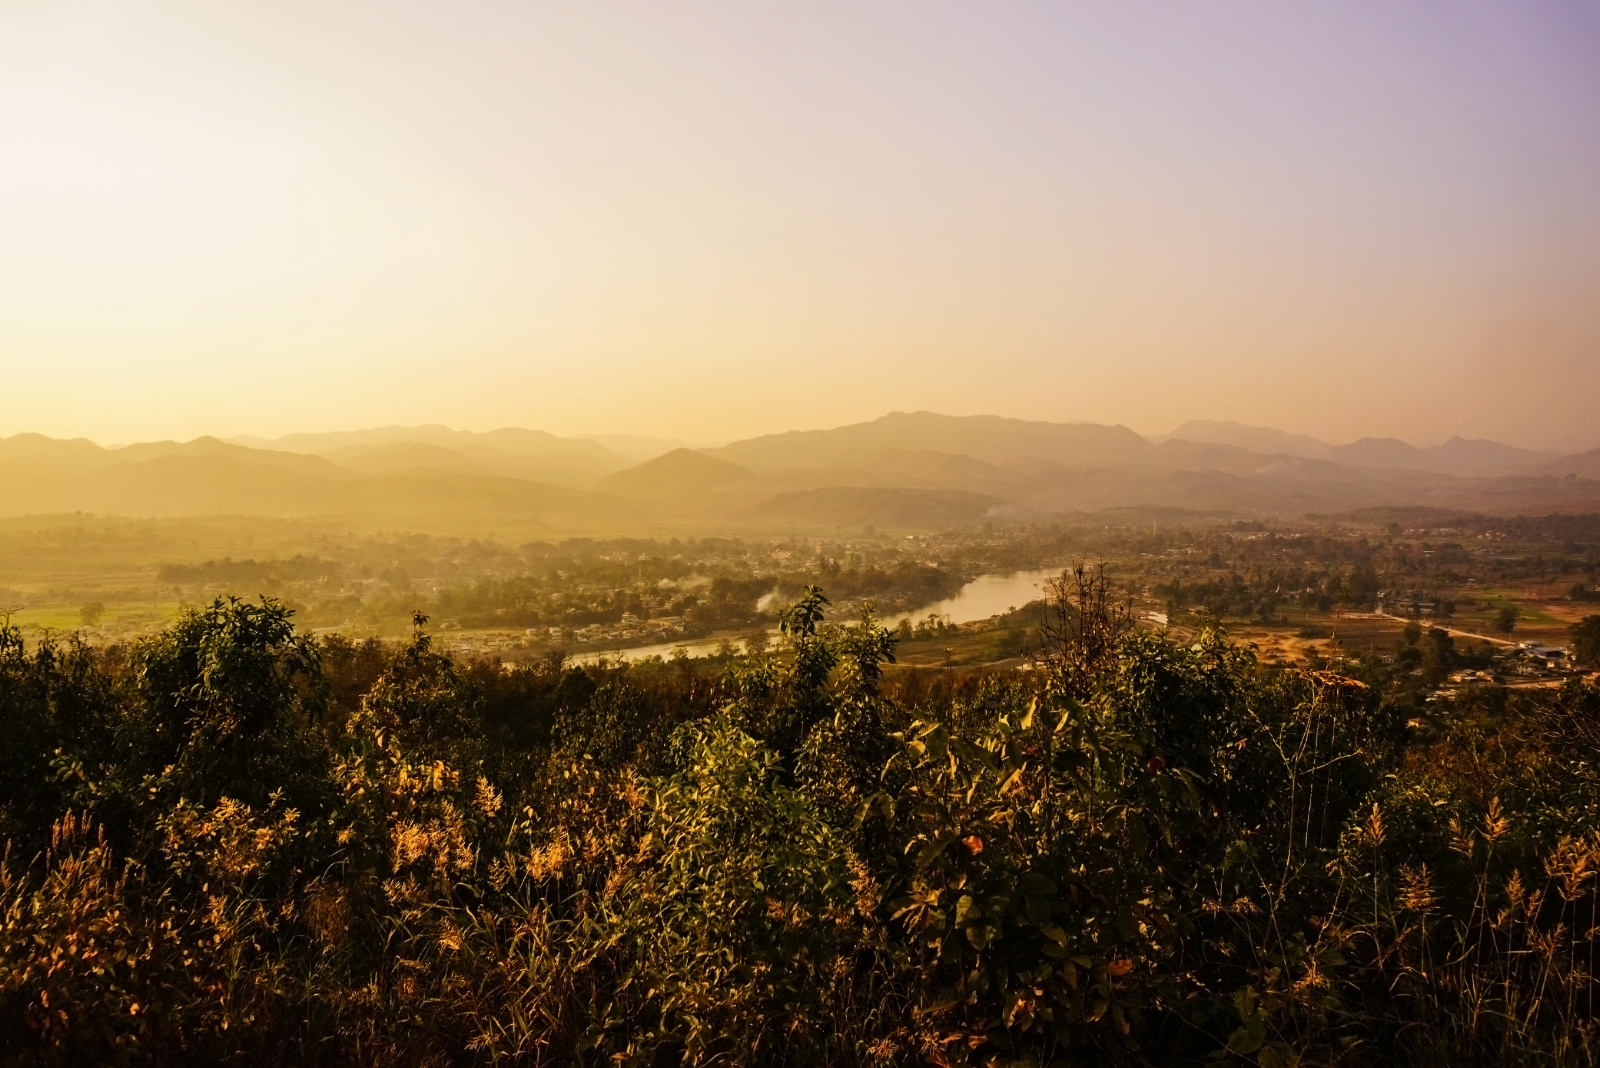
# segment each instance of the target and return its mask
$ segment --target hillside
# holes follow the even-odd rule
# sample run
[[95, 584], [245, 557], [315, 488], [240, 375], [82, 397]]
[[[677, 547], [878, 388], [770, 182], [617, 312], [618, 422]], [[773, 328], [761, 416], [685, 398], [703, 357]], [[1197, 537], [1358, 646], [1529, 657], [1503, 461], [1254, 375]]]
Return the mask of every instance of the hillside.
[[1537, 469], [1537, 473], [1554, 477], [1588, 479], [1600, 480], [1600, 448], [1561, 458], [1542, 465]]
[[1312, 459], [1331, 459], [1334, 450], [1333, 446], [1308, 435], [1289, 433], [1275, 428], [1251, 426], [1231, 421], [1191, 420], [1184, 423], [1165, 437], [1169, 441], [1174, 439], [1198, 443], [1230, 446], [1268, 455], [1281, 454]]
[[426, 446], [355, 446], [353, 467], [373, 456], [399, 465], [374, 464], [370, 474], [350, 469], [322, 456], [253, 448], [205, 437], [187, 443], [155, 442], [109, 450], [83, 441], [56, 441], [33, 434], [0, 440], [0, 517], [69, 512], [155, 517], [223, 515], [325, 517], [354, 525], [399, 525], [413, 529], [469, 532], [473, 523], [530, 530], [606, 527], [642, 518], [609, 495], [456, 469], [440, 469], [412, 460], [440, 458]]
[[1495, 476], [1536, 473], [1538, 468], [1554, 459], [1554, 454], [1519, 448], [1488, 440], [1453, 437], [1444, 443], [1424, 450], [1431, 458], [1435, 469], [1463, 476]]
[[600, 489], [627, 496], [656, 497], [681, 497], [692, 496], [749, 485], [757, 478], [748, 468], [686, 448], [679, 448], [625, 470], [608, 476], [600, 481]]
[[391, 443], [369, 443], [346, 445], [316, 454], [346, 469], [362, 474], [377, 475], [416, 470], [427, 470], [463, 474], [482, 475], [490, 472], [485, 464], [454, 449], [412, 440]]
[[126, 515], [265, 514], [296, 514], [320, 510], [335, 504], [354, 474], [323, 458], [253, 449], [204, 437], [187, 443], [157, 442], [110, 450], [79, 441], [55, 442], [24, 436], [0, 441], [0, 515], [16, 515], [77, 510]]
[[678, 439], [666, 439], [640, 435], [615, 433], [611, 434], [577, 434], [572, 440], [594, 442], [624, 458], [639, 462], [646, 461], [677, 449], [690, 447], [688, 443]]
[[1154, 446], [1131, 430], [1121, 426], [1036, 422], [990, 416], [955, 417], [926, 412], [892, 413], [873, 421], [826, 430], [796, 431], [744, 440], [704, 452], [708, 455], [738, 463], [759, 472], [808, 467], [858, 467], [870, 464], [877, 455], [894, 450], [926, 451], [962, 455], [991, 463], [1037, 458], [1076, 468], [1130, 465], [1149, 455]]
[[[457, 430], [434, 424], [413, 427], [390, 426], [353, 431], [289, 435], [276, 439], [240, 438], [235, 441], [261, 449], [321, 455], [337, 461], [339, 457], [383, 456], [382, 449], [441, 450], [456, 454], [485, 474], [528, 479], [576, 487], [589, 487], [606, 475], [632, 466], [633, 460], [593, 440], [562, 438], [544, 431], [521, 428], [504, 428], [482, 433]], [[421, 466], [449, 470], [440, 453], [428, 453], [434, 458]], [[387, 470], [404, 469], [389, 464]]]
[[1316, 460], [1327, 460], [1354, 467], [1383, 469], [1422, 470], [1462, 477], [1489, 477], [1537, 473], [1540, 466], [1553, 460], [1555, 456], [1487, 440], [1453, 437], [1439, 445], [1422, 448], [1395, 438], [1364, 438], [1342, 445], [1333, 445], [1304, 434], [1291, 434], [1274, 428], [1249, 426], [1235, 422], [1194, 420], [1183, 424], [1162, 440], [1169, 444], [1180, 441], [1237, 448], [1263, 454], [1277, 454]]

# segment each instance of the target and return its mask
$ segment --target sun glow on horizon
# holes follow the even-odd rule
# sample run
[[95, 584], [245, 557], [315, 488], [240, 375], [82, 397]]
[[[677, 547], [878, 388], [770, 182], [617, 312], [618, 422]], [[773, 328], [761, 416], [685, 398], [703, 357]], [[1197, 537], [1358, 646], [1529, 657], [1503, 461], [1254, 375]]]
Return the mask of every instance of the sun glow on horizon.
[[1550, 2], [1511, 15], [1486, 4], [1282, 10], [1241, 2], [1224, 13], [1155, 2], [1070, 12], [1025, 3], [974, 12], [953, 4], [744, 9], [714, 2], [658, 7], [614, 0], [565, 11], [466, 6], [169, 3], [24, 3], [7, 8], [0, 82], [0, 360], [13, 392], [0, 428], [123, 439], [437, 421], [482, 429], [505, 424], [731, 438], [770, 430], [844, 423], [903, 408], [1126, 423], [1156, 433], [1191, 417], [1237, 418], [1345, 439], [1369, 433], [1436, 439], [1456, 432], [1542, 445], [1590, 434], [1587, 397], [1600, 382], [1600, 171], [1598, 17]]

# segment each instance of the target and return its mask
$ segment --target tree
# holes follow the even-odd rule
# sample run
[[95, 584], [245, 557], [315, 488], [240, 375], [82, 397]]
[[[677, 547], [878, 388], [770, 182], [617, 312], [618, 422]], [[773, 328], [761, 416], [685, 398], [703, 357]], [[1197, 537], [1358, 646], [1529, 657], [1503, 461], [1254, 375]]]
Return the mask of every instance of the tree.
[[1521, 614], [1515, 606], [1506, 605], [1497, 612], [1493, 622], [1494, 629], [1505, 634], [1512, 633]]
[[1369, 563], [1354, 568], [1349, 581], [1350, 596], [1356, 605], [1365, 608], [1371, 607], [1376, 601], [1381, 585], [1377, 572]]
[[1591, 667], [1600, 668], [1600, 615], [1589, 615], [1578, 623], [1571, 625], [1570, 632], [1574, 657], [1581, 663]]
[[127, 770], [130, 781], [148, 783], [139, 790], [166, 788], [174, 795], [209, 807], [225, 796], [261, 809], [278, 789], [303, 813], [313, 811], [326, 791], [326, 755], [320, 735], [312, 729], [326, 707], [328, 693], [319, 646], [308, 636], [296, 633], [289, 608], [265, 596], [258, 605], [219, 597], [208, 608], [187, 613], [158, 637], [138, 645], [132, 655], [133, 711], [123, 719], [121, 743], [133, 760]]
[[1074, 696], [1087, 695], [1094, 679], [1108, 662], [1122, 635], [1132, 628], [1131, 604], [1118, 604], [1101, 566], [1092, 573], [1081, 564], [1046, 583], [1046, 613], [1040, 629], [1041, 658], [1050, 676], [1063, 691]]
[[1445, 629], [1430, 627], [1426, 633], [1427, 642], [1423, 646], [1423, 654], [1421, 664], [1424, 675], [1432, 685], [1436, 685], [1443, 680], [1456, 665], [1458, 661], [1453, 639]]
[[85, 626], [91, 627], [96, 626], [103, 617], [105, 612], [105, 605], [99, 601], [86, 603], [80, 607], [79, 616], [81, 623]]

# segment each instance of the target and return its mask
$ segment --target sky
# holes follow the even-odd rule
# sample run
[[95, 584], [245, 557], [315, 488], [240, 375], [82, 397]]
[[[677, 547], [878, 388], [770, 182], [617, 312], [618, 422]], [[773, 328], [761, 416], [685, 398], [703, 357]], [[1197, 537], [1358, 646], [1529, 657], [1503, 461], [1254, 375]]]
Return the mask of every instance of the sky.
[[1586, 0], [1351, 0], [731, 1], [345, 0], [6, 0], [0, 7], [0, 434], [32, 431], [108, 442], [422, 423], [672, 436], [700, 443], [871, 419], [893, 409], [1119, 423], [1159, 434], [1190, 418], [1231, 419], [1343, 440], [1386, 434], [1428, 445], [1454, 434], [1564, 450], [1600, 446], [1600, 6]]

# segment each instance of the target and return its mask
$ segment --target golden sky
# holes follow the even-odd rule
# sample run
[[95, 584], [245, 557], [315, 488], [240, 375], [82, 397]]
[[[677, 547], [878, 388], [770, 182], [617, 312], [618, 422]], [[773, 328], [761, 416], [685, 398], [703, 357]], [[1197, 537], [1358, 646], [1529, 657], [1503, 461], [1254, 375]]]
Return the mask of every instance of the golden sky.
[[916, 409], [1124, 423], [1154, 434], [1189, 418], [1241, 419], [1341, 440], [1386, 433], [1425, 444], [1455, 434], [1572, 448], [1600, 446], [1600, 8], [1580, 0], [1259, 2], [679, 2], [8, 0], [0, 6], [0, 435], [30, 430], [110, 441], [418, 423], [654, 434], [707, 442]]

